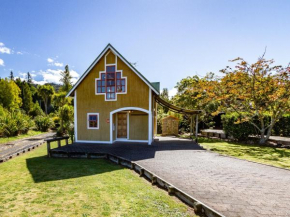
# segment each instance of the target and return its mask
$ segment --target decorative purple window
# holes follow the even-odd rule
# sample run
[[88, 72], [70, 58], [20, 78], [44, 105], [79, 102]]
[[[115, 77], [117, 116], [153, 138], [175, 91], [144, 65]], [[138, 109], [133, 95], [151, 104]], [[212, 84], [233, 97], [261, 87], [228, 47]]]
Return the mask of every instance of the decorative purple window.
[[123, 78], [122, 79], [121, 72], [116, 72], [116, 66], [114, 65], [112, 66], [106, 66], [106, 71], [105, 73], [101, 73], [101, 79], [99, 80], [97, 80], [97, 93], [103, 93], [106, 95], [106, 99], [108, 100], [112, 100], [116, 99], [116, 93], [125, 93], [126, 91], [126, 82], [125, 78]]

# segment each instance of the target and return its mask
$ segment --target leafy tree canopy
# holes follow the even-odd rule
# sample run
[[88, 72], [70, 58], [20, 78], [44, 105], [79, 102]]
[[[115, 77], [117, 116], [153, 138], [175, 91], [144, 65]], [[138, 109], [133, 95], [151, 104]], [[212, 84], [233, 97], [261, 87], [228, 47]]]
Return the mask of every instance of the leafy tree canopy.
[[[236, 63], [234, 69], [227, 67], [221, 71], [225, 76], [212, 81], [204, 82], [202, 87], [207, 96], [206, 100], [209, 102], [212, 101], [216, 101], [220, 104], [218, 111], [235, 112], [239, 114], [239, 122], [250, 122], [260, 133], [260, 143], [262, 144], [266, 142], [271, 134], [272, 129], [275, 123], [281, 118], [284, 113], [289, 112], [290, 106], [289, 102], [290, 98], [290, 67], [274, 66], [274, 60], [267, 60], [262, 57], [255, 63], [251, 64], [241, 58], [237, 58], [231, 61]], [[265, 119], [266, 114], [270, 116], [270, 122], [266, 124]]]
[[20, 95], [21, 91], [19, 87], [17, 86], [13, 80], [3, 79], [1, 79], [0, 82], [0, 104], [5, 108], [12, 110], [16, 109], [20, 107], [22, 103], [22, 101], [19, 95]]
[[54, 88], [50, 85], [39, 85], [37, 88], [37, 89], [39, 96], [43, 99], [45, 107], [45, 112], [47, 115], [48, 111], [48, 106], [49, 106], [48, 104], [52, 97], [54, 93]]

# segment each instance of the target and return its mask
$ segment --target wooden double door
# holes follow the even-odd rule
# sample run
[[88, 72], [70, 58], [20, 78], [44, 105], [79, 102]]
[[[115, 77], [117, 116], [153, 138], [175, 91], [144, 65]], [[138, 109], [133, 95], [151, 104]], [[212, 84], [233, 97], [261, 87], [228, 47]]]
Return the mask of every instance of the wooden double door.
[[122, 139], [127, 139], [128, 137], [128, 113], [117, 113], [117, 138]]

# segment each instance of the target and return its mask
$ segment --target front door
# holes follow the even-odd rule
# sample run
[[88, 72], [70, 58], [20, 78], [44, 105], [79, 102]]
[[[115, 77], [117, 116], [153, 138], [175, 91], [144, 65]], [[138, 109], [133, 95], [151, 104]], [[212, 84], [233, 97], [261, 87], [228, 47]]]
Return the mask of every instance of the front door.
[[117, 138], [120, 138], [127, 139], [127, 113], [118, 113], [117, 116]]

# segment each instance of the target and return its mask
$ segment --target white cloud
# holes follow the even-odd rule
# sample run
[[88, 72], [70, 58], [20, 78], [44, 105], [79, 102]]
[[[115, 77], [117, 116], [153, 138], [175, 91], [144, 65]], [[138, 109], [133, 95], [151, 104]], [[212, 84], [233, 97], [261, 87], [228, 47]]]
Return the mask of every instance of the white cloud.
[[15, 52], [19, 55], [23, 55], [23, 52], [17, 51], [19, 52]]
[[74, 70], [70, 70], [70, 75], [74, 78], [79, 78], [79, 74], [75, 71]]
[[63, 63], [55, 62], [54, 65], [58, 67], [63, 67]]
[[[55, 69], [48, 69], [44, 71], [42, 69], [40, 72], [36, 73], [44, 78], [40, 81], [37, 81], [33, 80], [34, 83], [38, 84], [53, 83], [60, 84], [61, 75], [60, 73], [64, 70], [59, 69], [53, 70]], [[78, 80], [79, 76], [79, 75], [76, 71], [72, 70], [70, 70], [71, 76], [72, 76], [72, 80], [73, 84]]]
[[47, 58], [47, 60], [49, 63], [53, 63], [55, 61], [51, 58]]
[[168, 93], [169, 97], [170, 98], [171, 98], [177, 94], [177, 89], [176, 88], [172, 88], [171, 91], [170, 89]]
[[0, 42], [0, 53], [12, 54], [10, 53], [14, 52], [10, 49], [11, 48], [5, 47], [4, 43]]
[[4, 66], [4, 60], [2, 59], [0, 59], [0, 66]]

